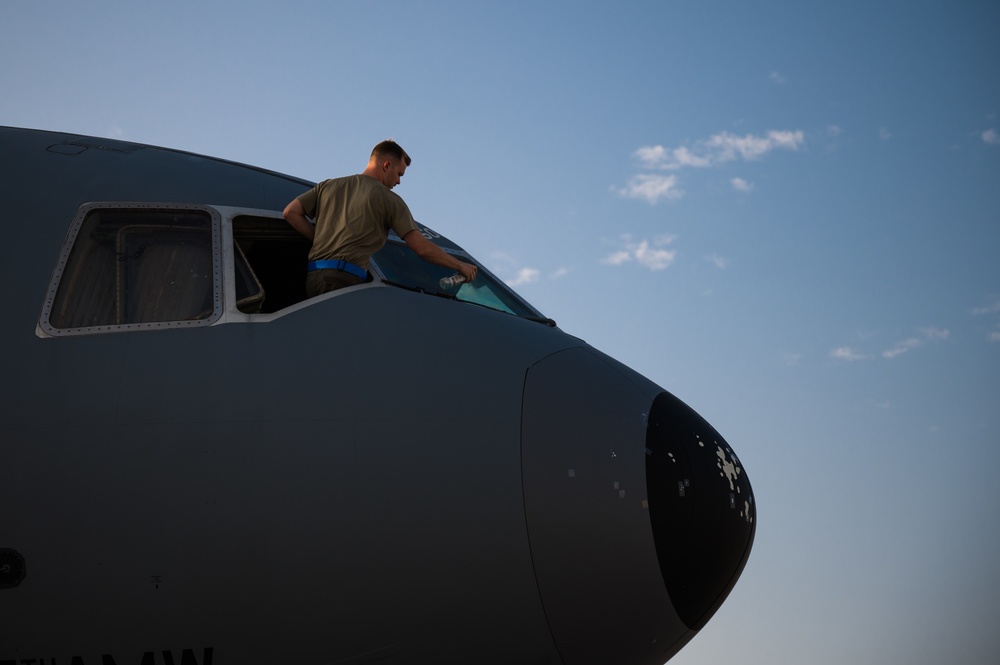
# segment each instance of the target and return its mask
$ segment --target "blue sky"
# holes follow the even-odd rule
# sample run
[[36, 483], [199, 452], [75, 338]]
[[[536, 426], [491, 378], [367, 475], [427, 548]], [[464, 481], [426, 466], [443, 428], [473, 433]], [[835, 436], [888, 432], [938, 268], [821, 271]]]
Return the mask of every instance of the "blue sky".
[[67, 131], [168, 146], [254, 164], [314, 180], [361, 171], [373, 143], [393, 136], [415, 159], [398, 190], [418, 219], [464, 246], [564, 329], [628, 364], [685, 400], [720, 430], [741, 457], [755, 490], [759, 514], [756, 544], [742, 580], [707, 628], [671, 662], [679, 665], [796, 663], [993, 663], [1000, 648], [1000, 537], [996, 474], [1000, 460], [1000, 5], [987, 2], [559, 2], [75, 2], [6, 0], [0, 25], [0, 124]]

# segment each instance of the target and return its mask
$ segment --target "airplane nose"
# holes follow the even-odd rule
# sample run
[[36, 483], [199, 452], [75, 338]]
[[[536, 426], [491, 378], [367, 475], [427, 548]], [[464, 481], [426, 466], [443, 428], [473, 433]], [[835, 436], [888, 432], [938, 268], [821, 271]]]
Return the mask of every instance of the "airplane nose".
[[649, 498], [649, 511], [660, 568], [667, 591], [680, 618], [693, 630], [700, 630], [727, 596], [746, 563], [755, 533], [756, 510], [750, 484], [737, 456], [713, 427], [692, 409], [668, 392], [662, 392], [653, 401], [646, 434], [646, 487]]
[[528, 538], [540, 596], [553, 638], [565, 665], [582, 665], [611, 662], [660, 665], [690, 640], [725, 598], [742, 570], [752, 541], [755, 516], [751, 491], [741, 464], [718, 433], [690, 408], [639, 374], [591, 348], [581, 347], [557, 353], [530, 367], [526, 375], [522, 414], [522, 475]]

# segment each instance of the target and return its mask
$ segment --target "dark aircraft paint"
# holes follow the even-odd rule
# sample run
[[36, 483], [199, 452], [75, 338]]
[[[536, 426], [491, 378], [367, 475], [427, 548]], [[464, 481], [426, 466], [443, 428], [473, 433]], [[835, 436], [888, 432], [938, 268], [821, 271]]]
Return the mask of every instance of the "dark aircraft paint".
[[[731, 447], [702, 417], [648, 379], [561, 330], [483, 269], [475, 287], [439, 292], [440, 273], [393, 244], [374, 258], [371, 282], [306, 301], [303, 288], [306, 243], [279, 218], [284, 205], [311, 185], [307, 181], [232, 162], [129, 142], [0, 127], [4, 253], [0, 261], [3, 365], [0, 395], [0, 663], [166, 663], [170, 645], [212, 644], [211, 650], [182, 649], [179, 665], [475, 663], [660, 665], [674, 654], [707, 622], [734, 586], [748, 558], [756, 526], [756, 511], [746, 471]], [[157, 303], [191, 295], [181, 277], [208, 289], [177, 315]], [[427, 228], [426, 237], [471, 261], [461, 248]], [[183, 254], [192, 270], [177, 269]]]
[[[174, 652], [167, 650], [159, 652], [159, 659], [155, 651], [144, 652], [136, 665], [191, 665], [213, 665], [213, 648], [206, 648], [201, 651], [202, 655], [200, 659], [196, 656], [195, 650], [189, 649], [182, 650], [180, 658], [175, 660]], [[88, 658], [78, 655], [71, 656], [67, 659], [51, 658], [23, 658], [11, 660], [0, 660], [0, 665], [57, 665], [67, 662], [71, 665], [88, 665], [92, 663], [98, 663], [102, 665], [125, 665], [136, 661], [132, 660], [126, 661], [121, 659], [116, 660], [112, 654], [106, 653], [96, 657]]]

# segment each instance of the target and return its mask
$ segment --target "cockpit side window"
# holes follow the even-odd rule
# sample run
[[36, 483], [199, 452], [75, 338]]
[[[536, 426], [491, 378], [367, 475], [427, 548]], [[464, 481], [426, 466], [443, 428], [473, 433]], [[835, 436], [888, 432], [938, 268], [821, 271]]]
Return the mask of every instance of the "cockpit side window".
[[218, 213], [208, 208], [136, 204], [88, 204], [79, 210], [52, 278], [39, 326], [50, 335], [77, 334], [126, 329], [207, 325], [221, 317], [221, 267], [213, 247], [218, 245], [220, 226]]

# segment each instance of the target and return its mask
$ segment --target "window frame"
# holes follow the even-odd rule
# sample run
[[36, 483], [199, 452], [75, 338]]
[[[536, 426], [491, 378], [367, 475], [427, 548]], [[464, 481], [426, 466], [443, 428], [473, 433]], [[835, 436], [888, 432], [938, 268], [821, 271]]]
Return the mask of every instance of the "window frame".
[[[549, 321], [539, 311], [512, 288], [490, 271], [480, 262], [463, 249], [455, 249], [436, 242], [443, 237], [418, 223], [418, 231], [423, 234], [425, 238], [437, 244], [446, 253], [463, 261], [471, 263], [477, 266], [480, 273], [487, 276], [517, 302], [528, 314], [524, 314], [498, 309], [485, 304], [459, 298], [454, 299], [464, 304], [481, 307], [507, 315], [536, 320]], [[370, 271], [374, 277], [386, 285], [395, 285], [393, 281], [389, 280], [379, 265], [377, 253], [372, 256]], [[398, 237], [394, 231], [390, 231], [386, 243], [392, 243], [401, 247], [407, 247], [406, 242]], [[453, 245], [449, 240], [447, 245]]]
[[[64, 240], [50, 280], [36, 330], [39, 337], [57, 337], [126, 331], [187, 328], [211, 326], [222, 319], [224, 312], [224, 280], [224, 252], [219, 251], [223, 241], [222, 216], [217, 208], [210, 205], [140, 202], [90, 202], [79, 206]], [[210, 221], [209, 228], [212, 263], [212, 310], [209, 316], [200, 319], [112, 324], [59, 328], [51, 323], [52, 310], [69, 260], [77, 243], [79, 233], [90, 214], [103, 211], [135, 211], [139, 216], [143, 213], [170, 212], [193, 212], [207, 215]]]
[[[77, 210], [63, 242], [51, 276], [35, 331], [38, 338], [53, 338], [121, 332], [197, 328], [232, 323], [267, 323], [345, 292], [371, 288], [401, 288], [388, 280], [374, 257], [370, 266], [371, 281], [317, 297], [295, 301], [279, 310], [270, 312], [242, 311], [237, 296], [237, 252], [258, 284], [263, 286], [241, 247], [235, 243], [234, 223], [237, 218], [246, 216], [267, 219], [286, 224], [281, 211], [222, 205], [185, 203], [100, 201], [84, 203]], [[62, 279], [84, 223], [90, 214], [102, 211], [169, 212], [201, 213], [209, 216], [211, 241], [213, 306], [210, 316], [201, 319], [114, 324], [60, 328], [53, 326], [50, 319]], [[480, 271], [501, 286], [505, 284], [462, 249], [426, 227], [418, 225], [420, 232], [446, 252], [463, 260], [476, 263]], [[503, 314], [542, 321], [550, 325], [556, 325], [544, 317], [513, 289], [507, 287], [506, 292], [514, 297], [527, 311], [537, 313], [536, 317], [507, 312], [470, 301], [459, 301], [466, 305], [478, 305]], [[395, 233], [390, 231], [388, 241], [406, 245]]]

